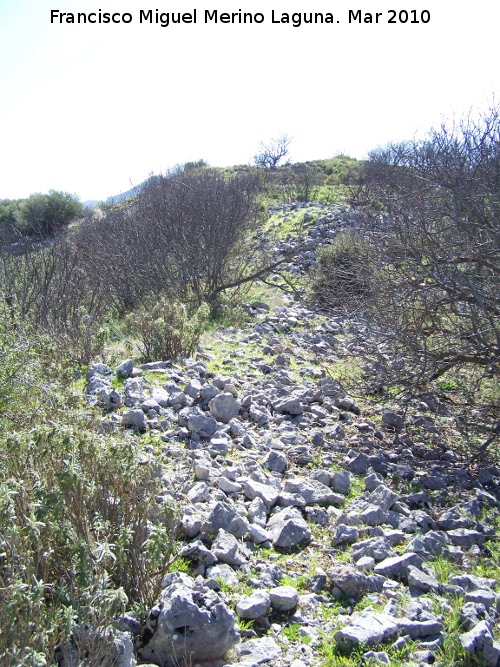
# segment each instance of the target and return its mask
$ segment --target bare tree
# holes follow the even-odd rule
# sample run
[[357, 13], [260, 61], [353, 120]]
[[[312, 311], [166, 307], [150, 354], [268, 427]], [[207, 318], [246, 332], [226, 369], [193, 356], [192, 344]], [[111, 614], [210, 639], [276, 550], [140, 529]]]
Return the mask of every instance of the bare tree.
[[260, 152], [253, 157], [254, 162], [256, 165], [275, 170], [281, 160], [289, 154], [289, 147], [292, 139], [286, 134], [281, 134], [276, 138], [267, 143], [261, 142], [259, 146]]

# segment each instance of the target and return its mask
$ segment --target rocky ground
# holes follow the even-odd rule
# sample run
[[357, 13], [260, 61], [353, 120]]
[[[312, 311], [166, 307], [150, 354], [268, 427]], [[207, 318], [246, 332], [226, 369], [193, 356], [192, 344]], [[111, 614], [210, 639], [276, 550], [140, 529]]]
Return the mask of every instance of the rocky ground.
[[[251, 320], [246, 328], [219, 330], [206, 341], [196, 358], [136, 365], [129, 359], [114, 369], [97, 363], [87, 372], [87, 399], [103, 412], [102, 428], [107, 432], [126, 427], [132, 437], [144, 441], [143, 456], [154, 460], [164, 485], [159, 504], [174, 504], [180, 514], [180, 571], [166, 575], [161, 598], [143, 627], [131, 612], [120, 618], [117, 639], [122, 667], [136, 664], [250, 667], [266, 663], [278, 667], [303, 667], [368, 664], [419, 665], [496, 665], [500, 664], [500, 644], [495, 641], [500, 599], [495, 578], [500, 471], [493, 466], [470, 470], [454, 447], [455, 421], [435, 395], [423, 395], [403, 408], [395, 402], [373, 403], [349, 395], [331, 371], [341, 363], [362, 327], [287, 298], [275, 309], [260, 300], [246, 305]], [[301, 212], [302, 236], [281, 241], [299, 252], [290, 263], [290, 272], [304, 275], [314, 263], [317, 246], [327, 244], [341, 228], [356, 222], [344, 208], [313, 206]], [[286, 223], [297, 213], [297, 207], [278, 207], [274, 213]]]

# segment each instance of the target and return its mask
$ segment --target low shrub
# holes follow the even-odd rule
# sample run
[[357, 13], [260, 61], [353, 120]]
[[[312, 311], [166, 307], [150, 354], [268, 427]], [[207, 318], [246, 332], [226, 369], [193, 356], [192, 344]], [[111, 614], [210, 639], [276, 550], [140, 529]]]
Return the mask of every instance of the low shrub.
[[197, 347], [201, 335], [208, 323], [211, 310], [207, 304], [203, 304], [191, 313], [186, 305], [166, 294], [157, 300], [150, 298], [136, 311], [128, 317], [132, 337], [137, 337], [139, 350], [144, 361], [175, 359], [179, 357], [192, 355]]
[[369, 247], [362, 237], [350, 232], [342, 232], [336, 236], [332, 245], [321, 249], [318, 255], [318, 268], [314, 277], [312, 287], [313, 298], [321, 304], [329, 307], [356, 306], [359, 301], [370, 295], [373, 273], [370, 263], [370, 256]]
[[82, 405], [81, 393], [67, 384], [66, 357], [57, 355], [56, 344], [34, 336], [8, 313], [0, 311], [0, 587], [2, 602], [0, 606], [0, 664], [14, 667], [52, 664], [56, 651], [69, 658], [72, 651], [88, 656], [85, 665], [110, 664], [113, 646], [110, 624], [125, 608], [144, 614], [159, 594], [162, 580], [176, 549], [177, 520], [175, 510], [167, 503], [157, 503], [163, 484], [153, 463], [143, 463], [139, 453], [140, 442], [120, 433], [104, 435], [90, 413]]

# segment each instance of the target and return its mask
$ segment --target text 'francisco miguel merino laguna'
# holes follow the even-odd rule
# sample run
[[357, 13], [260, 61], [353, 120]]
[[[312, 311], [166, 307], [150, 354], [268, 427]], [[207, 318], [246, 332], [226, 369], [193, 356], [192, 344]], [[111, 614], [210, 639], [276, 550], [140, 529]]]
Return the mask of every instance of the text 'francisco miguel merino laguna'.
[[[216, 9], [200, 11], [194, 9], [190, 12], [161, 12], [157, 10], [140, 10], [137, 17], [140, 24], [145, 23], [156, 24], [162, 27], [167, 27], [174, 24], [195, 24], [199, 22], [207, 24], [261, 24], [267, 21], [264, 14], [260, 12], [244, 12], [240, 10], [236, 12], [222, 12]], [[133, 13], [107, 12], [99, 10], [94, 12], [82, 12], [74, 13], [51, 10], [51, 23], [84, 24], [101, 24], [120, 23], [129, 24], [134, 22]], [[274, 23], [289, 24], [296, 28], [305, 23], [338, 23], [331, 12], [297, 12], [289, 14], [285, 12], [276, 12], [271, 9], [270, 22]]]

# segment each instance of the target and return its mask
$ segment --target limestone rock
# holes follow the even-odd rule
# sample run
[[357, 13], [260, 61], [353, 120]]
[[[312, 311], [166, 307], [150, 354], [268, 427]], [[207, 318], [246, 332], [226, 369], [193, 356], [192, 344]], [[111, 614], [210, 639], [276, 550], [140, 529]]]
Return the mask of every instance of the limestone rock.
[[334, 636], [338, 644], [345, 648], [349, 649], [358, 647], [359, 645], [376, 646], [396, 636], [399, 630], [398, 622], [390, 615], [381, 613], [365, 612], [343, 628], [336, 632]]
[[259, 590], [249, 596], [240, 598], [236, 605], [236, 612], [240, 619], [256, 619], [267, 615], [271, 605], [271, 599], [269, 594], [267, 591]]
[[240, 407], [239, 403], [231, 393], [227, 392], [216, 395], [209, 403], [209, 410], [213, 417], [219, 422], [228, 423], [238, 414]]
[[239, 636], [235, 614], [223, 603], [215, 592], [203, 586], [196, 586], [190, 577], [185, 576], [181, 581], [175, 581], [166, 587], [161, 596], [162, 607], [157, 620], [157, 626], [148, 642], [139, 651], [138, 656], [141, 660], [165, 667], [177, 667], [180, 662], [184, 661], [188, 663], [204, 660], [215, 660], [223, 657], [226, 652], [239, 641]]
[[305, 521], [299, 511], [294, 508], [285, 508], [271, 517], [266, 527], [272, 542], [275, 547], [282, 547], [284, 548], [295, 547], [309, 542], [311, 538], [311, 532]]

